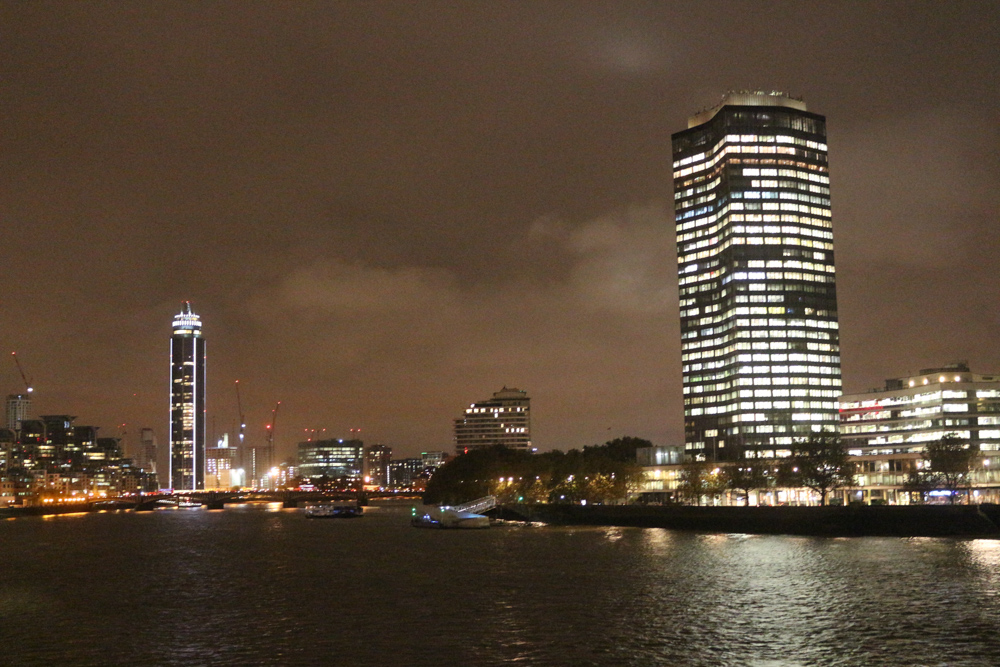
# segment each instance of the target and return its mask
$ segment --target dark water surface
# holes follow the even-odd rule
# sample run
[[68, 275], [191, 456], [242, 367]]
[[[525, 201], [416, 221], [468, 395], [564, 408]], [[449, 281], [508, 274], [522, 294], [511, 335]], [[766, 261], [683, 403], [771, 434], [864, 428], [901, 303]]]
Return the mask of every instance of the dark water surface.
[[840, 539], [679, 533], [661, 529], [611, 528], [502, 527], [481, 531], [420, 530], [409, 527], [409, 508], [373, 507], [360, 520], [306, 520], [299, 511], [242, 505], [221, 511], [179, 510], [16, 519], [0, 522], [0, 665], [634, 665], [1000, 665], [1000, 540], [857, 538]]

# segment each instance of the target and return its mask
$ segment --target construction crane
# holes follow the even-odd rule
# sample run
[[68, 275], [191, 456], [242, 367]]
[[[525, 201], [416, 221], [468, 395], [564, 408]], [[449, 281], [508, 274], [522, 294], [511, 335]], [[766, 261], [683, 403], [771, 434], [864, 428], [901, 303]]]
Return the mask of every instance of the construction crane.
[[245, 422], [245, 416], [242, 408], [241, 397], [239, 387], [239, 380], [235, 380], [235, 388], [237, 400], [239, 417], [239, 431], [238, 436], [239, 446], [242, 448], [244, 441], [244, 433], [246, 425]]
[[268, 471], [269, 473], [273, 464], [273, 452], [274, 454], [273, 443], [276, 419], [281, 403], [279, 400], [272, 412], [272, 417], [271, 421], [267, 426], [267, 459]]
[[26, 376], [22, 367], [17, 357], [16, 352], [12, 352], [12, 357], [25, 385], [26, 391], [29, 394], [33, 392], [33, 388], [30, 381]]

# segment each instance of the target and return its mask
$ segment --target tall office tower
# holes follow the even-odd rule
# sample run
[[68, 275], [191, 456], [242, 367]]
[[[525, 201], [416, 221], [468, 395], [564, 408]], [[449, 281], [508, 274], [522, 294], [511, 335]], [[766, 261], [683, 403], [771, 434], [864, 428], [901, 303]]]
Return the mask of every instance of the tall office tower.
[[825, 118], [807, 111], [805, 103], [778, 92], [728, 92], [718, 106], [690, 117], [687, 129], [672, 136], [681, 325], [686, 455], [696, 460], [725, 460], [745, 456], [784, 456], [792, 443], [820, 431], [836, 432], [841, 379]]
[[145, 427], [140, 430], [140, 442], [138, 455], [136, 463], [139, 467], [147, 472], [155, 473], [157, 470], [157, 440], [152, 428]]
[[205, 369], [206, 363], [205, 340], [202, 336], [200, 317], [192, 312], [190, 302], [185, 302], [182, 311], [174, 317], [170, 348], [170, 435], [169, 478], [172, 489], [195, 490], [204, 489], [205, 465]]
[[9, 394], [6, 399], [6, 428], [16, 430], [20, 429], [20, 421], [30, 419], [31, 402], [31, 398], [29, 394]]
[[494, 393], [492, 399], [471, 404], [465, 411], [464, 416], [454, 420], [455, 454], [463, 454], [476, 449], [482, 449], [497, 445], [502, 445], [510, 448], [531, 451], [530, 418], [530, 399], [524, 391], [513, 388], [503, 387], [501, 391]]

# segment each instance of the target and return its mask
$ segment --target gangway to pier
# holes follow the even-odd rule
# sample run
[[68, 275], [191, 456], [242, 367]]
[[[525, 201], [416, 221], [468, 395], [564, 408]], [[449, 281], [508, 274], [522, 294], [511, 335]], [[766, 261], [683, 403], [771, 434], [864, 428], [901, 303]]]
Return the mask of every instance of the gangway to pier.
[[455, 506], [443, 507], [440, 509], [450, 509], [459, 512], [476, 514], [480, 514], [497, 506], [497, 500], [495, 495], [489, 495]]

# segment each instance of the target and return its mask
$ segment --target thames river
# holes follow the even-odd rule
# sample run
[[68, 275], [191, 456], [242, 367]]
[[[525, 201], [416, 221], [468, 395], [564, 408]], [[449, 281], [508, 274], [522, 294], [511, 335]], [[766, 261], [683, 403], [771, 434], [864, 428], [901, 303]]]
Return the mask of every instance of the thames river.
[[0, 521], [0, 664], [5, 665], [603, 665], [716, 665], [785, 667], [799, 665], [1000, 665], [1000, 540], [861, 538], [838, 539], [671, 532], [664, 529], [508, 526], [476, 531], [419, 530], [409, 527], [410, 507], [369, 507], [361, 520], [307, 520], [300, 511], [250, 504], [210, 512], [203, 509], [87, 514]]

